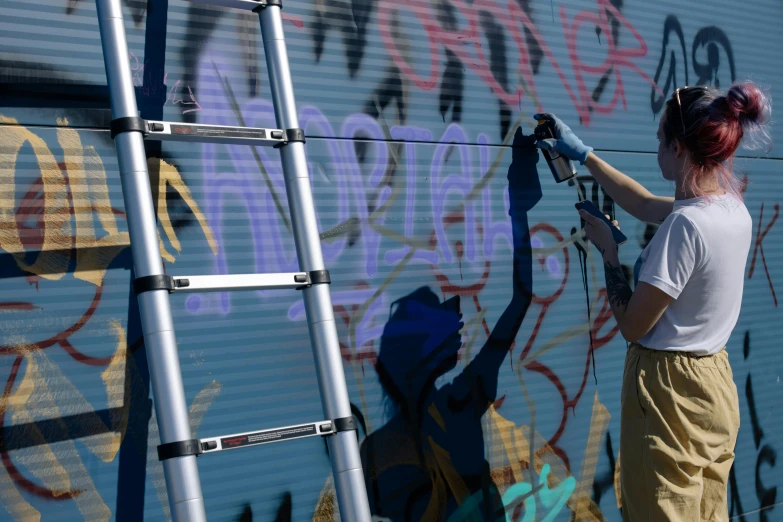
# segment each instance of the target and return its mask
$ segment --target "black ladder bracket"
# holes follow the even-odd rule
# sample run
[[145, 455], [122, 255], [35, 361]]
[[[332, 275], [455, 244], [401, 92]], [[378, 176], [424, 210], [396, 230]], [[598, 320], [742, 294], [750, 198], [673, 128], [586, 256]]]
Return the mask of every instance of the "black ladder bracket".
[[157, 447], [159, 461], [163, 461], [168, 459], [194, 455], [198, 456], [216, 447], [216, 443], [212, 442], [202, 442], [197, 439], [192, 439], [188, 440], [162, 444]]
[[311, 271], [304, 274], [298, 275], [295, 278], [295, 282], [303, 284], [295, 289], [300, 290], [305, 289], [317, 284], [331, 284], [330, 274], [328, 270], [317, 270], [315, 271]]
[[306, 143], [305, 134], [303, 129], [299, 128], [293, 128], [289, 129], [285, 129], [286, 141], [282, 142], [278, 144], [274, 145], [274, 148], [279, 148], [287, 145], [294, 142]]
[[276, 6], [282, 10], [283, 7], [282, 0], [256, 0], [259, 6], [254, 9], [253, 12], [257, 13], [267, 7]]
[[349, 431], [355, 431], [357, 430], [355, 422], [353, 417], [345, 417], [343, 418], [339, 418], [332, 421], [334, 428], [334, 433]]
[[119, 134], [126, 132], [139, 132], [146, 136], [150, 133], [147, 126], [147, 121], [139, 117], [124, 117], [122, 118], [113, 119], [110, 124], [110, 135], [113, 140]]
[[189, 282], [187, 279], [177, 278], [166, 275], [152, 275], [135, 278], [133, 284], [135, 294], [138, 295], [145, 292], [157, 290], [165, 290], [170, 293], [179, 288], [183, 288], [189, 286]]

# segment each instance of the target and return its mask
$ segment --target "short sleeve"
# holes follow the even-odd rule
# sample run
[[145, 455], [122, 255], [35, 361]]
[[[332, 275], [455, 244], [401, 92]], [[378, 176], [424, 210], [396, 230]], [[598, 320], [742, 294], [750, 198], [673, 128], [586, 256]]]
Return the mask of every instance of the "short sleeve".
[[674, 213], [669, 216], [660, 227], [647, 247], [647, 255], [642, 266], [639, 276], [639, 280], [654, 286], [674, 298], [678, 298], [684, 287], [704, 258], [704, 247], [701, 236], [693, 222], [681, 213]]

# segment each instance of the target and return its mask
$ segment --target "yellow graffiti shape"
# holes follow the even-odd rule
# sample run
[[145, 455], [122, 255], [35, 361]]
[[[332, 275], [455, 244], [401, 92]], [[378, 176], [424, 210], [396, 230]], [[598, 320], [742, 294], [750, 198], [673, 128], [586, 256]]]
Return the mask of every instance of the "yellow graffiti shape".
[[336, 507], [336, 495], [332, 473], [330, 474], [327, 479], [326, 483], [322, 489], [313, 515], [312, 522], [333, 522], [337, 510]]
[[[93, 146], [85, 149], [77, 132], [67, 127], [68, 121], [61, 118], [58, 122], [57, 136], [59, 144], [63, 151], [72, 201], [76, 232], [76, 268], [73, 276], [101, 287], [107, 267], [116, 256], [129, 245], [129, 237], [127, 232], [119, 232], [110, 201], [104, 165]], [[107, 235], [97, 239], [94, 223], [96, 215]]]
[[[125, 397], [130, 397], [130, 379], [126, 378], [127, 344], [125, 331], [118, 320], [112, 320], [109, 325], [117, 338], [117, 349], [106, 369], [100, 374], [106, 389], [108, 406], [112, 412], [110, 419], [112, 431], [120, 434], [121, 440], [126, 432], [130, 402], [126, 406]], [[112, 450], [98, 455], [105, 463], [111, 461], [119, 450], [120, 444], [119, 441]]]
[[[448, 485], [458, 505], [461, 505], [466, 498], [470, 495], [470, 491], [467, 487], [462, 478], [453, 466], [449, 452], [437, 444], [432, 437], [427, 437], [440, 472]], [[445, 498], [438, 499], [438, 506], [445, 505], [446, 501], [445, 495], [441, 495]], [[429, 513], [435, 499], [434, 494], [429, 506], [426, 513]], [[429, 518], [425, 517], [426, 520], [436, 520]], [[478, 520], [475, 522], [482, 522]]]
[[[17, 264], [22, 270], [50, 280], [60, 280], [68, 270], [72, 245], [76, 247], [76, 266], [73, 277], [101, 286], [107, 269], [118, 254], [129, 245], [129, 233], [119, 231], [109, 195], [105, 167], [94, 147], [85, 147], [77, 131], [69, 127], [66, 119], [57, 119], [57, 140], [63, 151], [63, 161], [67, 177], [61, 170], [54, 155], [42, 138], [20, 125], [16, 119], [0, 115], [0, 248], [12, 254]], [[30, 265], [26, 259], [26, 250], [16, 217], [18, 210], [15, 179], [19, 153], [26, 143], [32, 147], [40, 174], [44, 202], [43, 217], [43, 238], [36, 261]], [[149, 158], [148, 163], [152, 191], [162, 229], [174, 250], [181, 251], [181, 246], [169, 216], [166, 195], [169, 185], [181, 196], [199, 223], [213, 253], [217, 255], [218, 245], [206, 220], [177, 169], [159, 158]], [[176, 259], [166, 248], [160, 236], [161, 257], [173, 263]], [[96, 231], [96, 218], [105, 233], [99, 235]], [[71, 213], [74, 217], [75, 235], [71, 221]]]
[[39, 522], [41, 518], [40, 513], [33, 506], [28, 503], [15, 486], [10, 475], [4, 467], [0, 465], [0, 504], [9, 514], [12, 520], [27, 522]]
[[485, 443], [489, 450], [487, 455], [491, 471], [509, 469], [513, 480], [500, 482], [496, 485], [503, 492], [508, 485], [525, 481], [523, 474], [524, 464], [528, 462], [530, 449], [529, 442], [522, 429], [515, 424], [498, 413], [494, 406], [491, 406], [486, 416]]
[[129, 435], [133, 440], [132, 447], [137, 450], [137, 455], [141, 458], [145, 458], [146, 454], [141, 449], [146, 447], [146, 433], [142, 436], [141, 430], [126, 432], [132, 404], [141, 404], [147, 400], [147, 392], [139, 370], [136, 365], [134, 356], [128, 351], [126, 339], [127, 335], [119, 320], [113, 319], [108, 322], [111, 331], [117, 339], [117, 348], [108, 365], [101, 373], [101, 378], [106, 388], [107, 402], [110, 413], [110, 424], [109, 429], [119, 435], [116, 446], [98, 455], [105, 462], [112, 461], [119, 451], [121, 442]]
[[[20, 492], [15, 486], [11, 477], [5, 467], [0, 465], [0, 505], [11, 515], [12, 519], [34, 522], [40, 522], [40, 513], [27, 502]], [[4, 413], [7, 408], [6, 404], [0, 402], [0, 413]], [[23, 393], [20, 385], [19, 392]]]
[[603, 439], [608, 427], [611, 416], [607, 408], [600, 402], [596, 391], [594, 397], [590, 429], [587, 443], [582, 463], [582, 474], [579, 484], [568, 503], [574, 514], [574, 522], [591, 521], [603, 521], [604, 517], [595, 503], [590, 497], [594, 480]]
[[[35, 423], [39, 418], [58, 419], [69, 415], [88, 413], [93, 409], [71, 383], [65, 378], [57, 367], [45, 354], [44, 350], [25, 350], [24, 355], [26, 370], [17, 390], [9, 399], [8, 408], [12, 413], [13, 424], [25, 424], [30, 427], [26, 436], [34, 441], [34, 446], [12, 452], [12, 457], [18, 466], [25, 469], [47, 488], [55, 491], [55, 495], [61, 495], [71, 491], [79, 493], [72, 498], [85, 519], [100, 521], [111, 518], [111, 511], [106, 505], [97, 490], [88, 471], [84, 465], [73, 440], [66, 440], [50, 444], [46, 442], [45, 434], [40, 431]], [[114, 433], [99, 433], [79, 440], [97, 454], [117, 446], [120, 438]], [[96, 415], [92, 422], [100, 422]]]
[[[500, 491], [505, 493], [509, 486], [526, 481], [522, 471], [531, 468], [540, 475], [545, 464], [549, 464], [552, 470], [547, 479], [549, 488], [555, 488], [564, 480], [571, 476], [561, 458], [556, 455], [540, 433], [531, 434], [530, 426], [518, 426], [498, 413], [492, 406], [488, 413], [485, 434], [488, 458], [493, 477]], [[578, 522], [605, 520], [599, 508], [589, 496], [597, 466], [601, 443], [608, 427], [610, 415], [606, 407], [599, 400], [596, 392], [594, 400], [589, 434], [582, 469], [582, 474], [579, 485], [568, 499], [567, 504], [574, 514], [574, 520]], [[531, 437], [534, 445], [534, 462], [530, 464]], [[503, 451], [497, 450], [498, 445]]]
[[[198, 221], [213, 253], [217, 254], [218, 246], [207, 221], [204, 215], [193, 198], [190, 191], [175, 167], [158, 158], [148, 158], [148, 167], [153, 195], [153, 199], [156, 203], [158, 218], [165, 233], [171, 245], [177, 252], [181, 251], [181, 246], [173, 227], [168, 211], [166, 195], [168, 185], [176, 190], [191, 210]], [[161, 237], [160, 248], [162, 257], [170, 262], [174, 262], [174, 256], [166, 250]]]
[[436, 406], [433, 401], [427, 409], [428, 413], [443, 431], [446, 432], [446, 425], [444, 420]]
[[[70, 209], [67, 194], [66, 181], [52, 153], [42, 139], [18, 124], [16, 119], [0, 115], [0, 248], [13, 255], [16, 263], [23, 270], [47, 279], [56, 280], [62, 278], [68, 267], [71, 242]], [[44, 228], [43, 240], [40, 253], [33, 264], [28, 264], [25, 259], [25, 248], [20, 236], [16, 216], [15, 171], [19, 153], [24, 143], [29, 143], [34, 152], [40, 172], [44, 196], [44, 210], [43, 214]]]
[[[543, 436], [528, 425], [519, 426], [499, 414], [493, 405], [491, 406], [486, 417], [485, 432], [485, 439], [490, 467], [497, 477], [508, 476], [514, 479], [497, 485], [502, 492], [511, 484], [526, 481], [522, 471], [531, 469], [539, 475], [545, 464], [550, 464], [551, 472], [548, 476], [549, 487], [553, 488], [570, 475], [562, 459], [556, 455]], [[536, 483], [530, 474], [530, 483]], [[531, 454], [533, 460], [531, 464]]]

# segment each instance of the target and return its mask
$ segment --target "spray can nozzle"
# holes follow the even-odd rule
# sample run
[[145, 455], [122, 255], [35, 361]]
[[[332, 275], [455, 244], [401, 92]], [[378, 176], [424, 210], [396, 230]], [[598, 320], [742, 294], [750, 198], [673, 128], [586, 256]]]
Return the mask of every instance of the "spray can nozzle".
[[[576, 175], [577, 171], [572, 161], [555, 150], [547, 150], [541, 149], [556, 182], [560, 183], [572, 178]], [[535, 129], [534, 134], [538, 141], [546, 139], [555, 139], [555, 131], [554, 122], [546, 119], [541, 119]]]

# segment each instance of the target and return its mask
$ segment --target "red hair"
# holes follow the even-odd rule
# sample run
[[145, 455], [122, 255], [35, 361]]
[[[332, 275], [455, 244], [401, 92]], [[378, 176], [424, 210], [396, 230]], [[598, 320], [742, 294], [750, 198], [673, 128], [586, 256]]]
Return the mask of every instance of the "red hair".
[[678, 90], [681, 107], [674, 96], [667, 103], [663, 128], [666, 144], [670, 145], [676, 138], [690, 153], [694, 165], [686, 180], [689, 189], [697, 196], [703, 195], [702, 181], [708, 173], [717, 171], [719, 184], [726, 191], [739, 196], [741, 187], [732, 170], [734, 154], [748, 133], [752, 139], [746, 140], [745, 147], [752, 149], [759, 148], [762, 143], [770, 140], [764, 126], [771, 114], [770, 97], [750, 81], [733, 84], [725, 95], [713, 87], [689, 87]]

